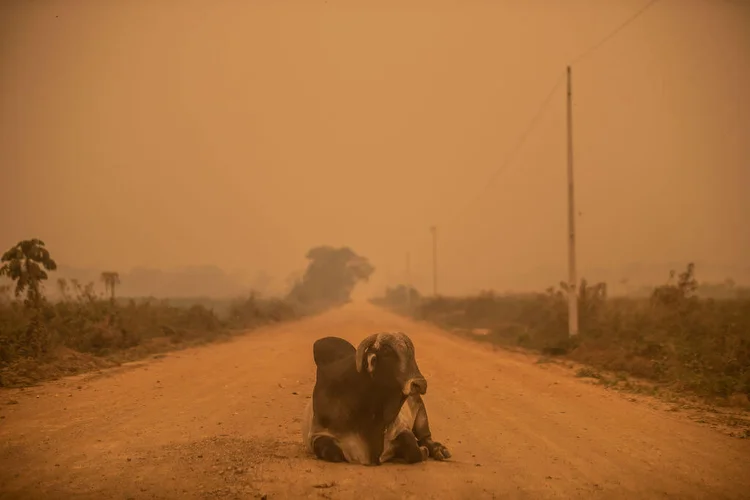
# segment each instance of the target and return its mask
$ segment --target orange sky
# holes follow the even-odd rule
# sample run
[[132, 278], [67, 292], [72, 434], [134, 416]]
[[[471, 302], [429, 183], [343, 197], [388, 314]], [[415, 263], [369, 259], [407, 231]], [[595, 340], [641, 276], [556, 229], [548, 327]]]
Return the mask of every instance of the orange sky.
[[[565, 99], [562, 85], [509, 168], [475, 202], [470, 204], [505, 158], [568, 63], [644, 5], [646, 1], [547, 0], [451, 2], [447, 1], [149, 1], [51, 0], [40, 2], [5, 0], [0, 7], [0, 163], [2, 167], [0, 248], [27, 237], [42, 237], [59, 262], [74, 266], [126, 270], [134, 266], [168, 267], [212, 263], [229, 270], [266, 270], [281, 279], [303, 265], [304, 251], [317, 244], [349, 245], [376, 265], [375, 286], [400, 279], [409, 250], [416, 284], [430, 289], [430, 224], [439, 225], [441, 292], [557, 283], [566, 273]], [[573, 67], [578, 253], [580, 273], [594, 280], [599, 269], [619, 269], [631, 262], [697, 262], [746, 270], [750, 246], [750, 139], [750, 2], [719, 0], [662, 0], [619, 34]]]

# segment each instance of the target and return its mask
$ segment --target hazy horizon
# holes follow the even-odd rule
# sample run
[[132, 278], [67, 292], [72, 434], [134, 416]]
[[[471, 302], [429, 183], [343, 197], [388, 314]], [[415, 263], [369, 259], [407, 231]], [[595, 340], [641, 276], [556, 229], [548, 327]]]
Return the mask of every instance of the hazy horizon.
[[[305, 273], [303, 269], [295, 270], [285, 275], [273, 276], [262, 270], [252, 273], [237, 271], [229, 271], [211, 265], [168, 268], [137, 267], [119, 272], [121, 282], [117, 287], [117, 297], [152, 297], [160, 299], [194, 299], [201, 298], [222, 300], [239, 298], [254, 293], [266, 297], [282, 297], [288, 293], [295, 281]], [[591, 283], [602, 281], [607, 282], [609, 295], [616, 296], [641, 295], [650, 288], [668, 282], [669, 270], [684, 271], [684, 262], [673, 262], [645, 266], [634, 263], [620, 270], [604, 269], [595, 269], [593, 274], [597, 279], [586, 276], [580, 276]], [[537, 270], [516, 276], [521, 278], [522, 286], [512, 286], [513, 277], [502, 279], [499, 286], [479, 287], [452, 293], [456, 295], [474, 294], [491, 289], [498, 293], [529, 292], [540, 292], [551, 286], [556, 287], [565, 277], [556, 275], [548, 269]], [[44, 288], [46, 296], [53, 299], [62, 298], [57, 280], [65, 279], [70, 287], [75, 279], [82, 286], [92, 283], [96, 293], [106, 295], [108, 292], [101, 278], [102, 269], [89, 269], [73, 268], [61, 263]], [[391, 276], [389, 280], [363, 282], [356, 285], [351, 300], [364, 301], [382, 295], [387, 287], [403, 284], [404, 280]], [[731, 270], [710, 267], [706, 269], [698, 263], [697, 280], [702, 285], [719, 285], [730, 279], [739, 286], [746, 287], [750, 284], [747, 280], [737, 279]], [[432, 294], [431, 276], [422, 276], [415, 285], [420, 293], [428, 295]], [[0, 277], [0, 285], [13, 286], [7, 278]]]
[[[209, 265], [250, 280], [261, 270], [279, 282], [304, 269], [306, 250], [318, 245], [349, 246], [376, 266], [366, 293], [404, 281], [406, 254], [410, 252], [412, 283], [425, 292], [431, 291], [431, 225], [438, 225], [439, 293], [458, 294], [488, 288], [502, 290], [553, 285], [566, 276], [566, 160], [564, 71], [567, 64], [602, 39], [647, 2], [572, 0], [563, 5], [540, 1], [457, 4], [453, 2], [310, 2], [186, 2], [170, 5], [139, 0], [114, 4], [85, 0], [30, 3], [17, 0], [0, 4], [0, 162], [3, 166], [0, 252], [22, 239], [41, 237], [59, 264], [89, 270], [175, 269]], [[667, 264], [697, 262], [698, 279], [750, 281], [750, 197], [750, 142], [744, 139], [750, 124], [750, 4], [720, 0], [662, 0], [601, 47], [573, 65], [575, 171], [579, 276], [593, 281], [621, 279], [635, 264], [666, 280]], [[552, 100], [507, 169], [485, 190], [486, 183], [504, 161], [557, 81]]]

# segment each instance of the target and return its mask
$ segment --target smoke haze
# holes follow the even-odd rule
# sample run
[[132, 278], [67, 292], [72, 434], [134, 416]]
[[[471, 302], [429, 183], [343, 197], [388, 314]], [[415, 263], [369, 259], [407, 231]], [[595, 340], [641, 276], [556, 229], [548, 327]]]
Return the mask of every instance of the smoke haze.
[[[24, 238], [41, 237], [59, 264], [80, 273], [114, 270], [123, 274], [123, 292], [138, 267], [173, 273], [189, 266], [215, 278], [184, 280], [164, 291], [163, 281], [136, 291], [225, 296], [254, 285], [271, 291], [287, 289], [290, 274], [304, 269], [306, 251], [318, 245], [349, 246], [376, 267], [365, 294], [404, 280], [406, 253], [411, 252], [412, 280], [419, 290], [431, 291], [431, 225], [438, 225], [439, 290], [450, 295], [484, 289], [541, 288], [566, 277], [566, 167], [564, 67], [643, 5], [643, 1], [572, 1], [430, 2], [257, 1], [105, 2], [91, 0], [30, 2], [15, 0], [0, 5], [0, 164], [2, 168], [0, 249]], [[662, 282], [671, 269], [695, 261], [699, 279], [749, 281], [750, 147], [750, 3], [716, 0], [663, 0], [573, 67], [575, 161], [579, 274], [591, 280]], [[508, 167], [485, 189], [486, 182], [504, 161], [557, 81], [551, 102]]]

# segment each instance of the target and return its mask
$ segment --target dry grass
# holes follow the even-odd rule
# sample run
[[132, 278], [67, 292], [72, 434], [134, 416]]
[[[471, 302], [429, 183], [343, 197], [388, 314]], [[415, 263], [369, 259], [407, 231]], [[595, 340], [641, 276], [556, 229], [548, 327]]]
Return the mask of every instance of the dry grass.
[[30, 385], [40, 381], [102, 368], [147, 357], [156, 354], [218, 340], [267, 324], [294, 319], [303, 316], [300, 308], [282, 300], [254, 297], [212, 304], [221, 306], [221, 314], [199, 302], [146, 299], [122, 299], [112, 302], [94, 294], [92, 286], [84, 287], [76, 284], [72, 294], [57, 303], [44, 302], [39, 309], [26, 307], [22, 302], [10, 300], [7, 296], [0, 303], [0, 386], [13, 387]]
[[662, 387], [726, 401], [734, 400], [745, 401], [750, 393], [750, 298], [738, 294], [732, 298], [713, 299], [699, 297], [690, 266], [676, 283], [656, 288], [650, 298], [606, 298], [606, 287], [583, 287], [579, 296], [580, 335], [572, 339], [567, 336], [567, 298], [563, 290], [550, 288], [546, 292], [521, 295], [497, 295], [491, 292], [472, 297], [421, 299], [407, 310], [400, 294], [391, 290], [388, 296], [372, 301], [396, 311], [455, 330], [490, 329], [487, 335], [470, 335], [477, 340], [505, 346], [516, 346], [540, 352], [547, 356], [562, 356], [596, 368], [582, 371], [581, 377], [598, 373], [595, 369], [624, 374], [652, 382]]

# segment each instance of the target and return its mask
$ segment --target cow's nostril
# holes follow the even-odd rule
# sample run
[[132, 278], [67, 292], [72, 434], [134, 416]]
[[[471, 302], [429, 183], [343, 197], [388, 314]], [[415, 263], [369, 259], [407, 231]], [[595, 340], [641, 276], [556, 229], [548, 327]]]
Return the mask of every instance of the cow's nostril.
[[425, 394], [427, 389], [427, 384], [426, 380], [422, 379], [423, 380], [416, 380], [412, 381], [411, 388], [412, 392], [416, 392], [420, 394]]

